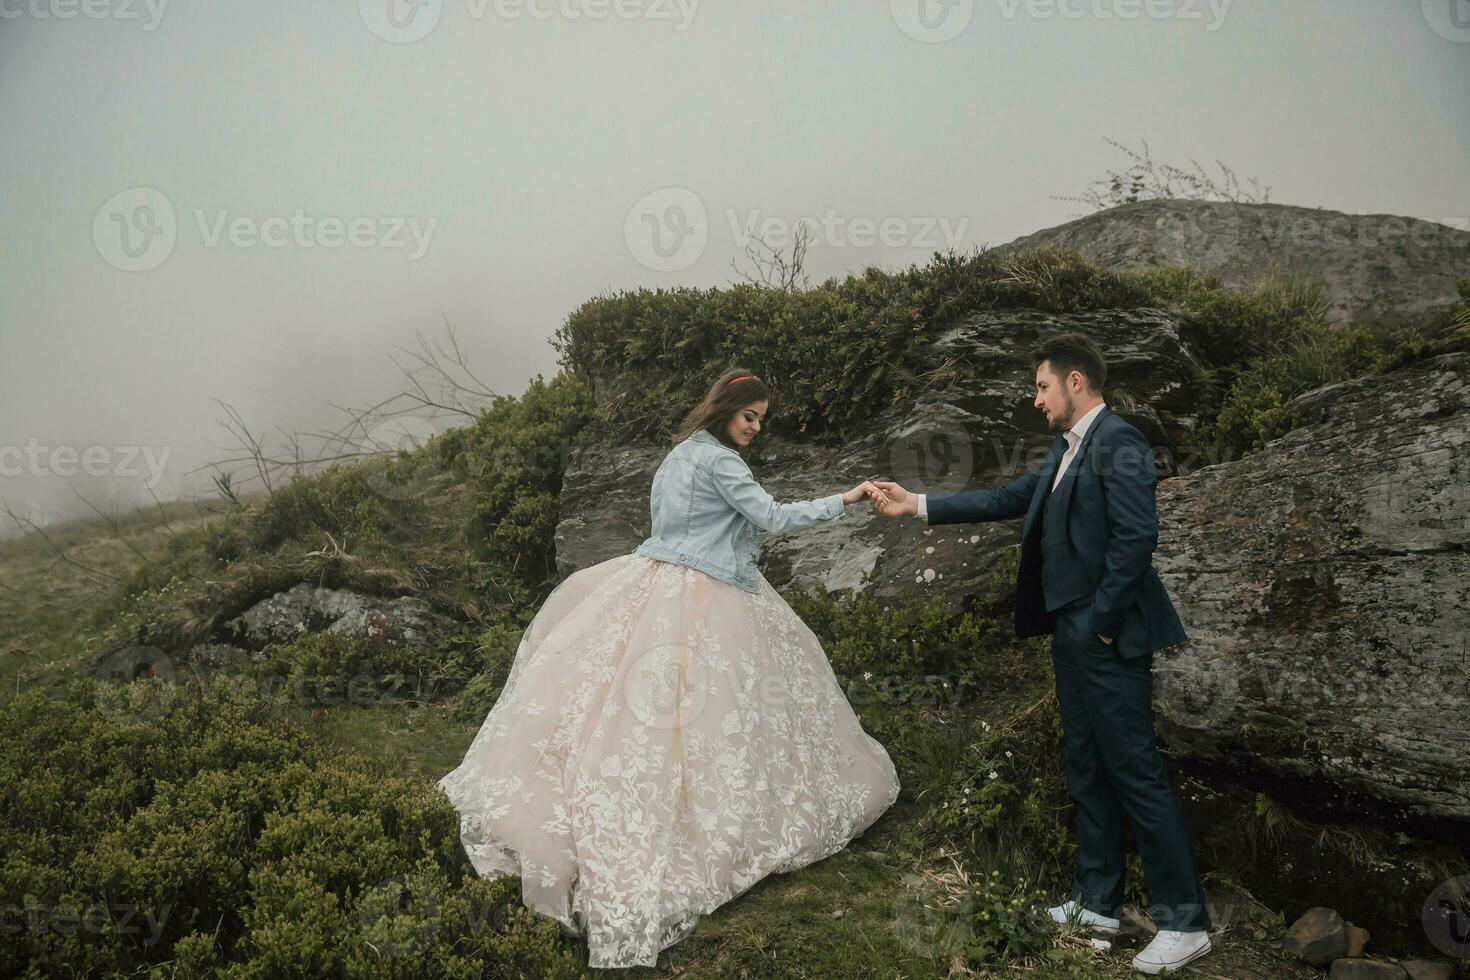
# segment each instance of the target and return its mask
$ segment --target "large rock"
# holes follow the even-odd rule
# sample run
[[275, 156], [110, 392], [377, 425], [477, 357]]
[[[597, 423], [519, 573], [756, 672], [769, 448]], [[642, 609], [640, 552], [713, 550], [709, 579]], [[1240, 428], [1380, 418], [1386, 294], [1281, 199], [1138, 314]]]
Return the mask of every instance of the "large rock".
[[577, 570], [632, 551], [647, 537], [651, 521], [650, 490], [654, 471], [670, 447], [654, 445], [605, 445], [599, 443], [571, 450], [559, 497], [559, 519], [554, 538], [558, 574], [564, 577]]
[[289, 642], [305, 632], [321, 631], [412, 646], [425, 646], [458, 627], [455, 620], [435, 610], [423, 600], [413, 597], [387, 598], [316, 586], [303, 582], [261, 601], [225, 625], [226, 633], [254, 647]]
[[1398, 964], [1384, 961], [1359, 958], [1341, 958], [1332, 962], [1327, 980], [1409, 980], [1408, 974]]
[[1159, 483], [1160, 539], [1154, 562], [1179, 610], [1190, 640], [1154, 655], [1160, 727], [1172, 746], [1194, 756], [1285, 777], [1309, 777], [1352, 798], [1373, 798], [1415, 815], [1470, 819], [1470, 725], [1470, 670], [1465, 639], [1470, 635], [1470, 389], [1470, 352], [1436, 356], [1400, 370], [1311, 391], [1294, 402], [1310, 421], [1253, 454]]
[[1371, 938], [1370, 932], [1364, 928], [1349, 922], [1347, 927], [1348, 939], [1346, 957], [1351, 958], [1358, 958], [1362, 957]]
[[1348, 946], [1347, 924], [1336, 910], [1323, 907], [1315, 907], [1308, 910], [1288, 928], [1283, 938], [1282, 947], [1285, 953], [1294, 958], [1315, 966], [1324, 967], [1345, 954]]
[[1239, 204], [1219, 201], [1153, 200], [1119, 206], [1014, 240], [999, 250], [1055, 246], [1071, 247], [1096, 264], [1121, 269], [1190, 265], [1219, 277], [1227, 288], [1246, 289], [1274, 271], [1301, 272], [1320, 279], [1330, 300], [1332, 319], [1339, 322], [1403, 321], [1456, 299], [1456, 281], [1470, 275], [1470, 232], [1444, 224], [1393, 215], [1352, 215], [1335, 211], [1275, 204]]
[[[1470, 706], [1470, 560], [1466, 553], [1470, 461], [1465, 372], [1470, 352], [1433, 357], [1391, 373], [1318, 389], [1295, 400], [1309, 423], [1243, 459], [1181, 469], [1158, 485], [1160, 541], [1154, 560], [1191, 639], [1154, 655], [1159, 727], [1175, 751], [1271, 777], [1313, 777], [1317, 800], [1387, 803], [1390, 812], [1470, 820], [1470, 727], [1461, 722]], [[1050, 437], [1034, 408], [1029, 351], [1043, 336], [1078, 329], [1095, 337], [1110, 359], [1108, 402], [1153, 441], [1167, 471], [1187, 453], [1197, 424], [1189, 397], [1200, 367], [1180, 342], [1177, 322], [1157, 310], [1081, 314], [993, 313], [966, 319], [908, 356], [929, 387], [827, 445], [766, 434], [751, 464], [758, 480], [779, 500], [811, 499], [881, 475], [928, 493], [999, 485], [1042, 462]], [[881, 519], [859, 504], [835, 521], [785, 534], [762, 534], [758, 565], [772, 584], [864, 589], [881, 596], [939, 592], [958, 599], [983, 589], [1004, 550], [1017, 543], [1022, 521], [929, 527], [917, 521]], [[666, 446], [593, 446], [573, 453], [563, 491], [556, 560], [562, 574], [633, 550], [649, 533], [648, 487]]]
[[[928, 382], [922, 394], [894, 405], [875, 418], [844, 433], [840, 445], [820, 445], [766, 433], [750, 458], [755, 477], [780, 501], [809, 499], [851, 488], [866, 478], [885, 477], [924, 493], [999, 485], [1042, 463], [1052, 438], [1033, 403], [1035, 388], [1030, 352], [1045, 336], [1079, 329], [1099, 342], [1109, 361], [1108, 402], [1154, 441], [1167, 465], [1176, 446], [1187, 445], [1198, 422], [1189, 394], [1202, 369], [1181, 343], [1178, 320], [1163, 311], [1145, 309], [1066, 315], [1019, 311], [973, 315], [907, 354], [910, 367]], [[836, 520], [796, 531], [761, 534], [758, 565], [778, 589], [796, 583], [830, 589], [871, 589], [880, 595], [937, 590], [957, 598], [977, 591], [1003, 550], [1019, 540], [1020, 521], [986, 525], [930, 528], [915, 520], [892, 520], [875, 515], [862, 503]], [[573, 452], [564, 480], [556, 539], [558, 572], [565, 574], [633, 550], [650, 533], [649, 486], [667, 447], [593, 445]]]

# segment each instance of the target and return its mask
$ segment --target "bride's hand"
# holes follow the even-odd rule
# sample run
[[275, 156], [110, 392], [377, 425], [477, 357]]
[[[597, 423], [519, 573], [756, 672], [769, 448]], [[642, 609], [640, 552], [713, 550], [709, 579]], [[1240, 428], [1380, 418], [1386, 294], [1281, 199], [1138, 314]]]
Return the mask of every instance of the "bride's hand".
[[889, 517], [917, 514], [916, 495], [907, 491], [894, 481], [874, 480], [875, 493], [870, 494], [874, 512]]
[[843, 494], [842, 498], [844, 505], [850, 505], [871, 497], [876, 494], [881, 495], [881, 491], [869, 480], [862, 483]]

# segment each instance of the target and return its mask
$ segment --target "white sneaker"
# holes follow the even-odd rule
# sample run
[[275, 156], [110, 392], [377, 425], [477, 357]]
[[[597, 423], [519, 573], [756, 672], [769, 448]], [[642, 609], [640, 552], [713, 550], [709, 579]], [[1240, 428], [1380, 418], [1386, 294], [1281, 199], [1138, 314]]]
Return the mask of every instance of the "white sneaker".
[[1140, 972], [1151, 975], [1167, 974], [1178, 970], [1211, 951], [1211, 941], [1204, 930], [1187, 932], [1160, 930], [1150, 944], [1133, 959], [1133, 967]]
[[1121, 924], [1119, 919], [1107, 917], [1084, 908], [1073, 900], [1069, 900], [1062, 905], [1048, 909], [1051, 918], [1060, 925], [1075, 923], [1106, 935], [1117, 934]]

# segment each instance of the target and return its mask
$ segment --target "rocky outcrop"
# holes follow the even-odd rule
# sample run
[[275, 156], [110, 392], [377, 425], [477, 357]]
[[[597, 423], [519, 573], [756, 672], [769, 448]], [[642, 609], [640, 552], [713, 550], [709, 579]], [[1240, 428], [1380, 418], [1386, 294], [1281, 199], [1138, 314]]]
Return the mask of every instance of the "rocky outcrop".
[[[1348, 798], [1387, 802], [1407, 814], [1470, 820], [1470, 730], [1460, 722], [1470, 705], [1470, 559], [1466, 553], [1470, 460], [1466, 353], [1431, 358], [1396, 372], [1309, 391], [1293, 403], [1309, 422], [1247, 457], [1183, 472], [1158, 484], [1160, 540], [1154, 561], [1185, 622], [1190, 641], [1154, 655], [1159, 730], [1177, 751], [1278, 777], [1313, 777]], [[974, 316], [913, 355], [920, 363], [944, 366], [964, 383], [949, 383], [940, 369], [930, 392], [891, 408], [835, 448], [771, 438], [753, 461], [755, 475], [779, 501], [818, 497], [877, 475], [929, 492], [997, 485], [1040, 462], [1049, 439], [1030, 404], [1028, 349], [1037, 336], [1061, 329], [1086, 329], [1114, 356], [1117, 384], [1109, 401], [1162, 448], [1185, 447], [1193, 423], [1183, 394], [1198, 366], [1179, 345], [1175, 322], [1153, 310], [1071, 317], [1024, 313]], [[795, 582], [895, 595], [938, 591], [958, 599], [979, 590], [1003, 549], [1016, 542], [1021, 522], [932, 527], [913, 520], [884, 520], [858, 504], [833, 523], [761, 538], [760, 569], [778, 589]], [[648, 532], [648, 490], [663, 447], [594, 448], [573, 454], [564, 489], [556, 556], [563, 573], [633, 550]]]
[[[1470, 725], [1470, 611], [1470, 483], [1469, 352], [1442, 354], [1399, 370], [1306, 392], [1292, 404], [1309, 421], [1244, 459], [1176, 468], [1196, 426], [1189, 397], [1200, 367], [1179, 341], [1179, 323], [1157, 310], [1081, 314], [993, 313], [966, 319], [911, 355], [928, 387], [827, 446], [767, 435], [751, 467], [777, 500], [811, 499], [881, 475], [928, 493], [998, 485], [1041, 463], [1050, 438], [1031, 403], [1034, 384], [1028, 352], [1039, 338], [1068, 328], [1089, 332], [1110, 355], [1109, 403], [1151, 438], [1170, 477], [1158, 485], [1160, 539], [1154, 562], [1184, 621], [1190, 640], [1154, 655], [1159, 727], [1175, 751], [1274, 777], [1317, 780], [1322, 802], [1372, 800], [1415, 816], [1470, 820]], [[958, 599], [981, 590], [1004, 550], [1018, 541], [1021, 521], [944, 527], [877, 517], [860, 504], [835, 521], [800, 531], [761, 535], [760, 569], [778, 589], [794, 583], [866, 590], [881, 596], [935, 592]], [[574, 452], [566, 478], [556, 545], [562, 574], [632, 550], [649, 533], [648, 488], [665, 446], [594, 447]]]
[[387, 598], [316, 586], [303, 582], [258, 603], [225, 625], [226, 634], [257, 649], [271, 643], [289, 642], [307, 631], [321, 631], [412, 646], [427, 645], [457, 627], [453, 619], [438, 612], [421, 599], [410, 597]]
[[1345, 921], [1337, 910], [1325, 907], [1314, 907], [1309, 909], [1287, 929], [1282, 942], [1282, 952], [1285, 957], [1328, 969], [1327, 980], [1452, 980], [1455, 974], [1454, 964], [1442, 960], [1388, 960], [1364, 957], [1370, 937], [1368, 930]]
[[597, 443], [571, 450], [559, 498], [560, 517], [554, 537], [558, 573], [564, 577], [577, 570], [632, 551], [648, 536], [650, 524], [650, 489], [654, 473], [669, 447], [645, 444], [616, 446]]
[[1359, 379], [1308, 392], [1293, 403], [1311, 421], [1243, 459], [1210, 466], [1159, 484], [1160, 541], [1154, 561], [1183, 618], [1190, 641], [1154, 655], [1160, 725], [1171, 745], [1191, 755], [1287, 777], [1309, 777], [1346, 794], [1386, 801], [1413, 815], [1470, 819], [1470, 727], [1463, 722], [1470, 710], [1470, 554], [1470, 387], [1466, 378], [1470, 353], [1437, 356], [1391, 373]]
[[[841, 444], [822, 445], [766, 434], [750, 460], [756, 477], [779, 501], [809, 499], [848, 489], [869, 477], [891, 478], [916, 491], [944, 492], [1003, 483], [1042, 463], [1052, 437], [1034, 403], [1035, 383], [1029, 352], [1046, 336], [1068, 330], [1083, 330], [1107, 351], [1109, 403], [1152, 438], [1167, 466], [1187, 449], [1196, 426], [1190, 389], [1200, 376], [1200, 365], [1180, 342], [1179, 323], [1171, 314], [1145, 309], [1066, 315], [1019, 311], [973, 315], [909, 354], [911, 368], [926, 381], [923, 393], [844, 433]], [[917, 521], [881, 519], [859, 504], [834, 521], [801, 530], [760, 535], [759, 568], [778, 589], [796, 583], [834, 589], [871, 589], [880, 595], [937, 589], [956, 598], [976, 591], [1004, 548], [1019, 541], [1019, 521], [977, 526], [929, 528]], [[648, 489], [667, 446], [593, 446], [574, 451], [564, 478], [556, 539], [558, 572], [564, 574], [633, 550], [650, 532]]]
[[1331, 317], [1335, 322], [1404, 321], [1456, 299], [1456, 281], [1470, 275], [1470, 237], [1461, 220], [1456, 226], [1392, 215], [1352, 215], [1330, 210], [1283, 205], [1181, 200], [1153, 200], [1119, 206], [1013, 240], [997, 250], [1058, 246], [1072, 247], [1094, 263], [1118, 269], [1189, 265], [1219, 277], [1228, 289], [1246, 289], [1274, 271], [1303, 274], [1320, 279], [1331, 305]]

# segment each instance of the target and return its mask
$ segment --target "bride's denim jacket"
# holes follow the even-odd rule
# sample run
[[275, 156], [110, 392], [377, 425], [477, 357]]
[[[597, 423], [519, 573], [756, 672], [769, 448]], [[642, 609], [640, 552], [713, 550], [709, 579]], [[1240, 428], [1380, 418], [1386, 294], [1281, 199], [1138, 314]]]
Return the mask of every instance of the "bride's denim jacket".
[[670, 450], [654, 474], [650, 496], [651, 534], [633, 553], [688, 566], [751, 592], [759, 591], [755, 560], [757, 530], [776, 531], [796, 529], [841, 516], [846, 509], [840, 493], [802, 502], [779, 503], [758, 484], [742, 455], [702, 428]]

